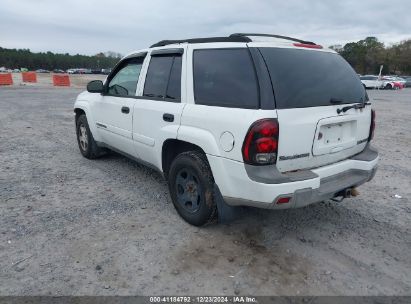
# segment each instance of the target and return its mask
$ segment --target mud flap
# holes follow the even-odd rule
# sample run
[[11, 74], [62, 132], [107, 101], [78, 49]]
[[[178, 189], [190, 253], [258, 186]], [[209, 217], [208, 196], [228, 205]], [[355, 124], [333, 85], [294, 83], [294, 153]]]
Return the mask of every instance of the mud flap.
[[227, 204], [226, 204], [218, 187], [215, 183], [214, 186], [214, 198], [217, 205], [218, 219], [218, 223], [222, 223], [223, 224], [228, 223], [234, 220], [239, 217], [242, 212], [243, 207], [234, 207]]

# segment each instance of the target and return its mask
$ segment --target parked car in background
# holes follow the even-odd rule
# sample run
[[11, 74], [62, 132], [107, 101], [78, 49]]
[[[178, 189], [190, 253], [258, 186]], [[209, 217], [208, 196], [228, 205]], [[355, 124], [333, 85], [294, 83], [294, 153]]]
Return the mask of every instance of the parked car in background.
[[406, 82], [406, 80], [404, 78], [396, 76], [385, 76], [384, 75], [383, 80], [388, 80], [396, 82], [403, 84], [407, 83]]
[[402, 78], [395, 76], [385, 76], [381, 79], [386, 82], [384, 87], [387, 89], [401, 89], [405, 87], [406, 80]]
[[68, 69], [67, 72], [69, 74], [90, 74], [91, 72], [91, 70], [90, 69], [80, 68], [71, 68], [73, 69]]
[[13, 69], [13, 71], [11, 72], [16, 73], [20, 73], [21, 72], [20, 69]]
[[394, 85], [394, 89], [403, 89], [404, 87], [405, 86], [401, 83], [395, 82]]
[[34, 72], [39, 73], [50, 73], [50, 71], [43, 69], [38, 69]]
[[54, 68], [53, 73], [65, 73], [65, 71], [60, 69], [55, 69]]
[[360, 78], [361, 82], [366, 89], [383, 88], [385, 87], [385, 83], [377, 76], [373, 75], [363, 75], [365, 76], [360, 76]]
[[101, 74], [107, 75], [110, 74], [112, 69], [101, 69]]
[[399, 83], [399, 85], [400, 83], [402, 87], [400, 88], [405, 88], [406, 84], [407, 81], [402, 77], [395, 77], [394, 81]]
[[405, 83], [394, 81], [394, 89], [403, 89], [405, 87]]
[[411, 76], [404, 76], [401, 78], [405, 79], [406, 83], [405, 81], [405, 87], [411, 87]]

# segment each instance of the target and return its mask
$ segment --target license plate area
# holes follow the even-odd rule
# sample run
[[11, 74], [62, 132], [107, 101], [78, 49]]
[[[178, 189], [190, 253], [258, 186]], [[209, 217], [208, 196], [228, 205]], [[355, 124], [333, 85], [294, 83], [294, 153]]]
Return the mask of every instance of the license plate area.
[[320, 155], [327, 154], [336, 153], [343, 150], [348, 149], [356, 145], [356, 135], [357, 121], [353, 120], [334, 122], [328, 122], [329, 119], [319, 120], [314, 140], [313, 149], [313, 155]]

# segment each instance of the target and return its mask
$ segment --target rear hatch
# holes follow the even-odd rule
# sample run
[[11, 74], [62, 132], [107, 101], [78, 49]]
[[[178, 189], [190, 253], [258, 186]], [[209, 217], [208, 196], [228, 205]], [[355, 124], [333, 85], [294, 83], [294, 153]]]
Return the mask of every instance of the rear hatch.
[[[279, 126], [279, 138], [277, 167], [281, 172], [318, 167], [340, 161], [360, 152], [365, 148], [369, 134], [371, 119], [371, 107], [365, 104], [368, 100], [367, 94], [356, 73], [346, 61], [339, 55], [333, 52], [325, 50], [294, 48], [278, 48], [260, 47], [259, 49], [267, 65], [273, 86], [276, 104]], [[351, 105], [359, 105], [358, 108], [344, 109]]]

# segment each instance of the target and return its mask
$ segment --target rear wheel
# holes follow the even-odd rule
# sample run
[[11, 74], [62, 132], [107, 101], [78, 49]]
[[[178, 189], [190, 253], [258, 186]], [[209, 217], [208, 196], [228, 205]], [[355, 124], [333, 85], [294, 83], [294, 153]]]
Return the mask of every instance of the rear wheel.
[[385, 87], [385, 89], [387, 89], [391, 90], [393, 88], [391, 84], [387, 84]]
[[78, 145], [81, 153], [84, 157], [91, 159], [95, 159], [102, 155], [103, 151], [102, 149], [98, 147], [95, 141], [89, 128], [88, 122], [85, 114], [81, 114], [78, 118], [76, 122], [76, 129]]
[[216, 219], [217, 213], [217, 206], [213, 195], [214, 181], [208, 162], [204, 154], [196, 151], [183, 152], [175, 158], [170, 167], [168, 178], [169, 187], [172, 201], [177, 211], [182, 218], [189, 223], [196, 226], [202, 226], [211, 223]]

